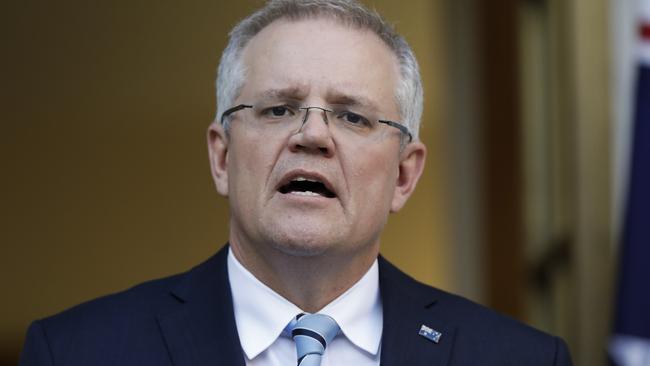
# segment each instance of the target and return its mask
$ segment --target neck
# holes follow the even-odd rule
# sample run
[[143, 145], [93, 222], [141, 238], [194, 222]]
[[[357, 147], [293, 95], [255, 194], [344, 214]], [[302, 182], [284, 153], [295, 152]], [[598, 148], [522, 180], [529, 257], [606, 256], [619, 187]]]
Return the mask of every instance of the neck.
[[289, 254], [270, 248], [268, 253], [260, 253], [255, 250], [251, 250], [235, 242], [231, 242], [231, 249], [238, 261], [260, 281], [305, 312], [314, 313], [320, 310], [350, 288], [359, 281], [372, 265], [378, 254], [378, 243], [372, 246], [374, 250], [369, 253], [358, 254], [352, 253], [326, 254], [311, 256], [297, 256]]

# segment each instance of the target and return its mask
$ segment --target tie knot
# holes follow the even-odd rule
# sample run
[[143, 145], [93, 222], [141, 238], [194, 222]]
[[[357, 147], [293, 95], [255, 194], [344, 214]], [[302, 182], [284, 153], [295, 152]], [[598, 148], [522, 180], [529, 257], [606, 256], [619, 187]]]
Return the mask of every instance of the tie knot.
[[326, 315], [320, 314], [299, 314], [291, 333], [296, 346], [299, 366], [316, 365], [320, 365], [320, 360], [327, 346], [334, 338], [338, 333], [340, 328], [334, 319]]

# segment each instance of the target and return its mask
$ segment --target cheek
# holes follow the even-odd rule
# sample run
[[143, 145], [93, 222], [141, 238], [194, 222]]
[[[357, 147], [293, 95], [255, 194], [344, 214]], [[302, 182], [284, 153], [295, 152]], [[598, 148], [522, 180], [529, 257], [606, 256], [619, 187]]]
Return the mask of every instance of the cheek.
[[277, 146], [273, 146], [268, 140], [260, 137], [249, 134], [239, 134], [236, 138], [238, 142], [247, 141], [239, 144], [235, 141], [231, 144], [231, 148], [229, 158], [229, 187], [232, 192], [236, 192], [236, 198], [252, 204], [254, 200], [260, 199], [264, 193], [269, 181], [269, 177], [274, 167]]
[[253, 175], [257, 171], [258, 173], [260, 169], [254, 165], [257, 160], [254, 158], [255, 152], [253, 149], [243, 149], [240, 147], [230, 149], [229, 164], [229, 186], [231, 193], [231, 200], [235, 200], [241, 202], [248, 200], [254, 187], [249, 182], [258, 182], [260, 179], [254, 179]]
[[359, 164], [350, 182], [355, 188], [354, 197], [351, 206], [353, 209], [353, 221], [357, 223], [352, 230], [365, 237], [370, 234], [374, 235], [380, 232], [387, 222], [392, 203], [395, 184], [396, 175], [390, 167], [395, 163], [384, 157], [383, 162], [381, 159], [370, 161], [366, 161], [366, 164]]
[[[373, 156], [374, 158], [359, 162], [351, 175], [353, 184], [363, 198], [363, 204], [380, 209], [376, 206], [389, 207], [392, 197], [398, 175], [398, 165], [395, 157], [387, 156], [387, 154], [379, 154], [375, 150], [373, 155], [355, 155], [358, 156]], [[370, 152], [366, 152], [363, 154], [370, 154]]]

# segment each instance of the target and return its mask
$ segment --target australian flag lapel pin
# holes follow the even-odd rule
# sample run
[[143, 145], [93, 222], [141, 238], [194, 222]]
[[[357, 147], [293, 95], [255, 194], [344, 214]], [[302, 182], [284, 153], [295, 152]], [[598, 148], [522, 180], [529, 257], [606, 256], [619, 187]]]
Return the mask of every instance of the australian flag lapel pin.
[[419, 331], [419, 335], [437, 344], [439, 342], [442, 335], [441, 333], [425, 325], [421, 325], [421, 327]]

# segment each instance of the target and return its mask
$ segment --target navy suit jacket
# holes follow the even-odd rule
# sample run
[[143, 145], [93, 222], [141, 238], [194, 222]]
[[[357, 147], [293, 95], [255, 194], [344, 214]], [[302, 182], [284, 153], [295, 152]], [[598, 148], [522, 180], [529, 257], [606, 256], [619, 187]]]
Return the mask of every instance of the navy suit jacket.
[[[145, 283], [125, 291], [88, 302], [48, 318], [36, 321], [29, 328], [20, 362], [20, 366], [91, 366], [118, 365], [122, 366], [165, 365], [183, 366], [196, 365], [210, 365], [245, 366], [244, 356], [237, 333], [227, 271], [227, 251], [225, 247], [211, 258], [186, 273]], [[416, 282], [380, 257], [379, 262], [380, 291], [383, 305], [384, 319], [381, 354], [381, 366], [415, 365], [458, 366], [464, 365], [501, 366], [533, 366], [570, 365], [571, 361], [565, 344], [561, 339], [545, 334], [462, 298]], [[417, 334], [423, 324], [443, 334], [437, 343]]]

